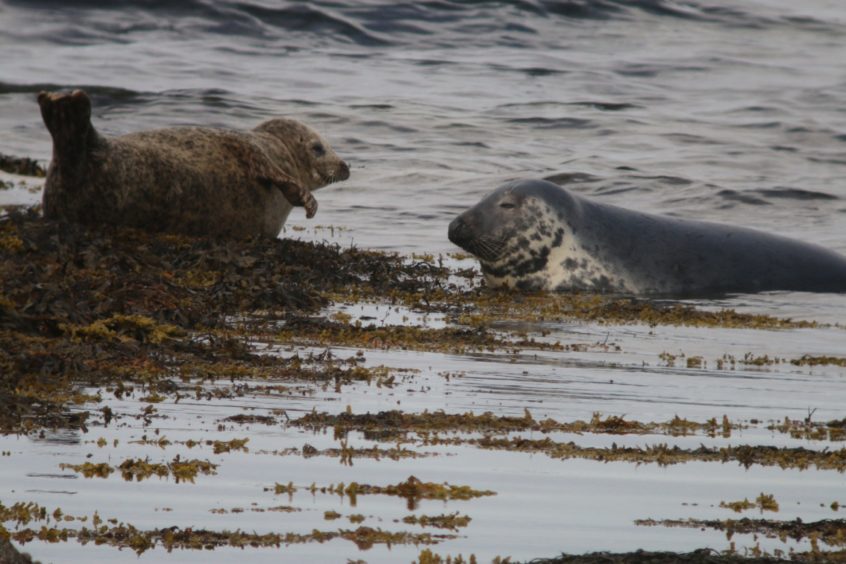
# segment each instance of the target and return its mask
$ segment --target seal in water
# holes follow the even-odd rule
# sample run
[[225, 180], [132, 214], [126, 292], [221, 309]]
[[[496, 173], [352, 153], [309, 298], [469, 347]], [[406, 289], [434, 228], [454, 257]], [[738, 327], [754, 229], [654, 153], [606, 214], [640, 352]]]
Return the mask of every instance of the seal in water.
[[448, 237], [451, 241], [478, 258], [489, 286], [531, 290], [586, 291], [629, 294], [689, 296], [781, 290], [824, 292], [846, 292], [846, 257], [818, 246], [746, 228], [642, 213], [592, 201], [549, 182], [537, 180], [521, 180], [505, 184], [450, 222]]
[[349, 169], [317, 132], [292, 119], [271, 119], [249, 132], [193, 127], [160, 129], [107, 138], [98, 134], [91, 123], [91, 101], [85, 92], [76, 90], [71, 93], [40, 93], [38, 99], [43, 119], [53, 139], [53, 158], [47, 173], [43, 199], [44, 217], [91, 224], [105, 223], [136, 227], [154, 231], [171, 231], [197, 235], [244, 237], [259, 235], [274, 237], [278, 235], [293, 206], [304, 206], [309, 219], [315, 214], [318, 205], [310, 191], [349, 177]]

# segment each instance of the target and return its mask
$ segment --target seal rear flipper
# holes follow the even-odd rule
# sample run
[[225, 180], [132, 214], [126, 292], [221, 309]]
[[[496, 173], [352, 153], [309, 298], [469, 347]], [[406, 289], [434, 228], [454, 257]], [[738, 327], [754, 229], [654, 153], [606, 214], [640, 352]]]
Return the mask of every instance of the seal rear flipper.
[[305, 208], [307, 218], [312, 218], [316, 213], [319, 204], [308, 189], [298, 184], [289, 177], [285, 176], [280, 178], [267, 178], [263, 179], [266, 183], [279, 189], [291, 205]]
[[87, 94], [81, 90], [75, 90], [70, 93], [50, 93], [42, 91], [38, 96], [38, 101], [44, 122], [53, 139], [54, 145], [54, 158], [64, 165], [68, 159], [79, 160], [96, 143], [97, 135], [91, 123], [91, 102]]

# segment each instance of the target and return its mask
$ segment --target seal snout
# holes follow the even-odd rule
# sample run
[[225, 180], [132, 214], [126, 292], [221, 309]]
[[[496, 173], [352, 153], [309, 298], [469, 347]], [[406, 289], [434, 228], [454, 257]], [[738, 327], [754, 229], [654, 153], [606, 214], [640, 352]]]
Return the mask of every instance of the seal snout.
[[467, 250], [473, 238], [472, 231], [463, 218], [460, 216], [454, 219], [449, 225], [448, 232], [448, 237], [451, 242], [464, 249]]
[[492, 262], [498, 259], [502, 250], [502, 243], [481, 235], [463, 216], [459, 216], [450, 223], [448, 231], [448, 237], [450, 241], [481, 260]]
[[347, 180], [350, 176], [350, 169], [348, 163], [344, 161], [340, 161], [339, 170], [337, 176], [337, 180], [342, 181]]

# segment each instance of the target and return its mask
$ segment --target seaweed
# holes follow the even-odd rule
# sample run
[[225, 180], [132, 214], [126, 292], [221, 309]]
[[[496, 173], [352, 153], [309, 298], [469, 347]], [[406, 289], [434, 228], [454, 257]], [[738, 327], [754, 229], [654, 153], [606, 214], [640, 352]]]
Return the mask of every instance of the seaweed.
[[276, 482], [273, 487], [265, 487], [264, 491], [271, 491], [276, 495], [287, 494], [290, 498], [298, 489], [303, 489], [314, 495], [318, 493], [345, 496], [349, 498], [351, 506], [356, 507], [358, 495], [384, 495], [400, 497], [405, 499], [409, 510], [416, 509], [419, 501], [424, 499], [451, 500], [467, 500], [475, 498], [496, 495], [496, 492], [488, 490], [476, 490], [468, 486], [459, 486], [446, 483], [441, 484], [430, 482], [424, 482], [411, 475], [406, 481], [385, 486], [363, 484], [356, 482], [332, 484], [328, 486], [318, 486], [314, 483], [307, 487], [297, 487], [291, 481], [286, 484]]
[[10, 538], [22, 544], [37, 540], [49, 542], [67, 542], [74, 539], [81, 544], [91, 543], [131, 549], [140, 555], [159, 546], [169, 552], [175, 549], [208, 550], [226, 546], [242, 548], [251, 547], [280, 547], [285, 545], [315, 542], [322, 543], [336, 539], [345, 539], [357, 545], [359, 549], [366, 550], [377, 544], [393, 545], [398, 544], [434, 544], [456, 537], [451, 534], [413, 533], [402, 531], [389, 531], [363, 526], [350, 530], [324, 531], [314, 530], [309, 533], [250, 533], [238, 530], [233, 531], [227, 530], [218, 531], [203, 529], [172, 527], [160, 529], [142, 530], [128, 524], [119, 523], [113, 526], [104, 525], [74, 529], [43, 526], [39, 529], [25, 528], [9, 534]]
[[429, 527], [442, 528], [456, 531], [460, 528], [468, 526], [472, 519], [468, 516], [455, 513], [430, 516], [426, 515], [411, 515], [407, 516], [402, 519], [402, 523], [419, 525], [422, 527]]
[[72, 470], [81, 474], [86, 478], [108, 478], [114, 471], [119, 471], [123, 479], [127, 481], [141, 481], [154, 476], [162, 478], [172, 476], [177, 483], [184, 482], [193, 483], [198, 474], [210, 475], [216, 473], [217, 465], [205, 460], [192, 459], [183, 461], [178, 454], [173, 460], [167, 463], [152, 463], [147, 459], [126, 459], [118, 467], [113, 467], [106, 463], [94, 463], [86, 462], [82, 464], [60, 464], [60, 468]]
[[[740, 555], [730, 551], [722, 552], [706, 548], [701, 548], [688, 553], [667, 552], [640, 550], [624, 553], [597, 552], [581, 555], [575, 555], [563, 554], [557, 557], [534, 559], [525, 564], [706, 564], [777, 564], [785, 561], [782, 555]], [[802, 562], [822, 562], [825, 557], [837, 558], [837, 553], [790, 553], [791, 561]], [[843, 561], [841, 559], [828, 561]]]
[[728, 539], [737, 534], [757, 534], [769, 538], [777, 538], [782, 539], [791, 538], [797, 541], [808, 538], [815, 542], [822, 542], [832, 547], [846, 547], [846, 520], [824, 520], [809, 522], [805, 522], [798, 518], [791, 521], [780, 521], [776, 520], [743, 518], [741, 519], [711, 520], [692, 519], [664, 520], [643, 519], [634, 521], [636, 525], [643, 526], [683, 527], [688, 528], [707, 528], [726, 532]]
[[[213, 378], [238, 374], [257, 377], [280, 373], [280, 362], [253, 354], [244, 336], [248, 328], [264, 326], [288, 315], [315, 312], [329, 303], [328, 293], [357, 286], [370, 292], [383, 292], [389, 287], [416, 293], [443, 284], [444, 271], [430, 265], [410, 265], [397, 256], [287, 240], [239, 241], [200, 239], [105, 226], [97, 228], [45, 221], [33, 209], [0, 217], [0, 407], [0, 432], [26, 432], [46, 427], [83, 427], [85, 415], [69, 413], [67, 407], [76, 385], [113, 386], [120, 392], [133, 380], [154, 386], [171, 378]], [[360, 375], [350, 370], [320, 377], [346, 381]], [[304, 374], [297, 359], [283, 369], [299, 377]], [[161, 390], [146, 397], [151, 402], [162, 401]], [[241, 329], [233, 329], [235, 316], [242, 316]]]
[[508, 416], [498, 416], [490, 412], [478, 414], [472, 412], [460, 413], [448, 413], [441, 411], [414, 413], [408, 413], [396, 410], [375, 413], [355, 414], [349, 411], [335, 414], [312, 412], [290, 422], [292, 425], [312, 430], [318, 430], [333, 427], [336, 437], [342, 437], [351, 431], [359, 431], [370, 437], [392, 438], [407, 433], [460, 432], [507, 433], [519, 431], [535, 431], [543, 433], [560, 432], [581, 434], [594, 433], [622, 435], [631, 434], [665, 434], [673, 436], [693, 435], [699, 432], [713, 437], [719, 429], [723, 436], [730, 436], [732, 430], [744, 427], [737, 423], [731, 423], [724, 415], [722, 425], [718, 424], [716, 418], [700, 423], [677, 417], [665, 422], [640, 422], [626, 419], [622, 416], [611, 415], [603, 417], [601, 413], [595, 412], [590, 421], [559, 422], [551, 418], [536, 420], [527, 409], [522, 417]]
[[739, 513], [746, 510], [757, 508], [763, 513], [765, 511], [771, 511], [775, 512], [779, 511], [779, 505], [772, 494], [764, 494], [763, 492], [752, 502], [745, 498], [742, 500], [731, 502], [720, 501], [719, 507], [731, 509], [735, 512]]
[[20, 175], [37, 177], [42, 178], [46, 176], [46, 170], [36, 161], [27, 157], [17, 157], [0, 153], [0, 170], [8, 173]]

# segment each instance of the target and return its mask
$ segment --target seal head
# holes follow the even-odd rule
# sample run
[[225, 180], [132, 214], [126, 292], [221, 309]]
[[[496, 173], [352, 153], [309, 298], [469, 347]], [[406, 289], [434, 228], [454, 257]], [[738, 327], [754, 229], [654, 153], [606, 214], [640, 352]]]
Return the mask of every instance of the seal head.
[[262, 123], [253, 130], [258, 134], [265, 134], [284, 146], [291, 155], [291, 165], [289, 174], [301, 179], [310, 179], [308, 189], [314, 190], [339, 181], [347, 180], [350, 174], [349, 167], [334, 151], [328, 142], [314, 130], [299, 121], [286, 118], [275, 118]]
[[550, 273], [551, 262], [567, 238], [571, 238], [575, 228], [566, 221], [567, 212], [577, 204], [566, 193], [550, 192], [542, 181], [515, 181], [502, 186], [450, 222], [448, 234], [450, 241], [479, 258], [481, 267], [489, 284], [529, 290], [546, 288], [551, 284]]

